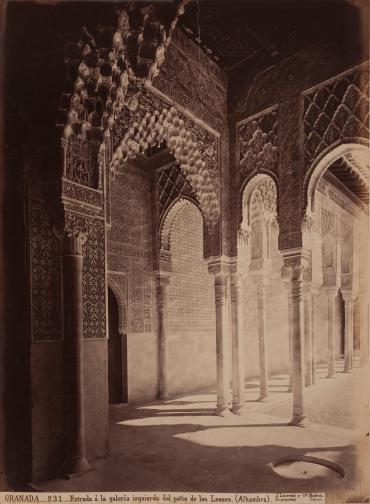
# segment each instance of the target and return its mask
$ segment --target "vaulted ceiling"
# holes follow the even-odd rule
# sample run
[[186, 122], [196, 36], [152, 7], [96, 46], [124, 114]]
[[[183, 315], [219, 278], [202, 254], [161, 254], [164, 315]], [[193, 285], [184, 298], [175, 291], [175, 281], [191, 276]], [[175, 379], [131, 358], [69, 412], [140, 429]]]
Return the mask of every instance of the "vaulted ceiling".
[[[186, 10], [179, 23], [183, 30], [213, 59], [225, 70], [231, 70], [246, 62], [262, 59], [269, 64], [329, 35], [335, 31], [340, 32], [342, 38], [358, 35], [360, 9], [350, 7], [350, 2], [344, 0], [320, 1], [305, 1], [243, 0], [193, 0], [187, 5]], [[361, 0], [351, 3], [361, 5]]]
[[[186, 7], [185, 11], [177, 26], [236, 80], [243, 71], [251, 74], [280, 60], [324, 38], [333, 36], [345, 46], [360, 34], [359, 17], [369, 12], [365, 0], [313, 0], [309, 2], [297, 0], [191, 0]], [[39, 0], [38, 2], [12, 2], [8, 12], [7, 41], [7, 81], [12, 93], [8, 95], [7, 106], [15, 125], [8, 124], [9, 135], [19, 135], [21, 120], [26, 131], [25, 138], [42, 137], [43, 145], [49, 145], [56, 135], [52, 128], [65, 74], [63, 52], [66, 41], [80, 32], [81, 25], [92, 26], [115, 26], [117, 19], [116, 11], [123, 4], [107, 2], [56, 2]], [[339, 161], [329, 170], [364, 202], [368, 203], [368, 190], [364, 190], [364, 183], [349, 168], [355, 161], [346, 159]]]

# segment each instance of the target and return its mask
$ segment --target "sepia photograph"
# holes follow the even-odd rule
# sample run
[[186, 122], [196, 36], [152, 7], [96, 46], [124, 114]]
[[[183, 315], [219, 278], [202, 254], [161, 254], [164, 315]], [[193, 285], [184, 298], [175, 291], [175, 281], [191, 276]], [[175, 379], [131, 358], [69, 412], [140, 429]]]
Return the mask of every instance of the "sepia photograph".
[[0, 7], [0, 209], [0, 502], [120, 502], [145, 504], [308, 503], [370, 503], [369, 392], [369, 164], [369, 3], [365, 0], [84, 0], [4, 0]]

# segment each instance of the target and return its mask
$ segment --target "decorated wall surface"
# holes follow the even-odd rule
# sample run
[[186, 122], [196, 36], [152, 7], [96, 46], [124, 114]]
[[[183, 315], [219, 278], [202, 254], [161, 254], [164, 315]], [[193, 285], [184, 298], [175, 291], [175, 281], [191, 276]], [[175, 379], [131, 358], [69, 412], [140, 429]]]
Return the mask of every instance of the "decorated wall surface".
[[227, 75], [219, 66], [210, 59], [180, 30], [176, 30], [171, 43], [166, 54], [166, 58], [159, 74], [153, 81], [153, 85], [171, 98], [177, 103], [188, 110], [218, 131], [225, 129], [225, 118], [227, 114]]
[[172, 269], [168, 290], [168, 301], [167, 312], [169, 347], [169, 389], [172, 394], [184, 393], [214, 384], [216, 379], [215, 370], [216, 357], [215, 338], [215, 306], [214, 301], [213, 278], [208, 272], [207, 264], [203, 257], [203, 221], [199, 210], [190, 202], [177, 203], [177, 212], [172, 222], [170, 234], [170, 245]]
[[[241, 192], [248, 174], [267, 172], [279, 179], [278, 201], [280, 234], [279, 239], [279, 249], [285, 249], [302, 245], [301, 222], [307, 206], [307, 189], [316, 162], [324, 155], [339, 144], [347, 141], [366, 142], [368, 137], [368, 64], [359, 62], [350, 51], [341, 59], [334, 55], [335, 49], [329, 41], [285, 59], [270, 68], [258, 73], [252, 81], [231, 75], [229, 92], [231, 124], [235, 124], [236, 135], [235, 140], [231, 129], [230, 151], [235, 153], [236, 165], [234, 184]], [[278, 120], [274, 127], [267, 121], [275, 114]]]
[[[61, 285], [61, 246], [60, 239], [54, 234], [52, 214], [47, 203], [31, 198], [29, 211], [30, 235], [30, 257], [32, 296], [32, 337], [34, 341], [57, 340], [62, 339], [62, 316], [60, 308], [62, 296]], [[46, 291], [49, 296], [44, 296]]]
[[151, 183], [150, 174], [134, 164], [134, 162], [126, 165], [124, 172], [116, 177], [111, 183], [111, 226], [107, 233], [108, 272], [120, 289], [123, 301], [126, 305], [127, 320], [125, 324], [128, 333], [141, 333], [153, 331], [153, 296], [151, 279], [153, 270], [152, 245]]
[[110, 193], [111, 203], [111, 224], [107, 234], [108, 283], [114, 286], [121, 316], [120, 328], [127, 336], [128, 370], [128, 400], [132, 402], [153, 399], [157, 396], [157, 347], [153, 274], [153, 261], [151, 183], [150, 173], [132, 162], [126, 164], [125, 170], [111, 181]]

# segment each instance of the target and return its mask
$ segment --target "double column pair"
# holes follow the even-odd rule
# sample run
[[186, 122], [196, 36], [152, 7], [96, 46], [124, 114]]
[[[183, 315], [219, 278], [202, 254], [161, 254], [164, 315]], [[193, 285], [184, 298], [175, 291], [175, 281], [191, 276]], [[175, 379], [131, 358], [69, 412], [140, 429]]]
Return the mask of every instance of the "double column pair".
[[[213, 259], [208, 262], [209, 271], [214, 277], [216, 328], [216, 340], [217, 392], [217, 406], [215, 414], [221, 416], [229, 414], [231, 409], [234, 414], [241, 414], [244, 406], [244, 356], [240, 283], [236, 264], [227, 259]], [[168, 399], [168, 371], [166, 316], [167, 300], [170, 275], [169, 270], [156, 273], [156, 287], [158, 322], [158, 398], [163, 399]], [[227, 294], [227, 279], [230, 278], [231, 319], [232, 375], [232, 401], [230, 386], [230, 368], [229, 364], [230, 356], [229, 349], [230, 345]]]
[[[231, 412], [238, 415], [243, 414], [245, 395], [244, 378], [244, 365], [243, 320], [240, 279], [237, 269], [237, 263], [227, 259], [213, 258], [207, 262], [209, 271], [214, 277], [216, 322], [217, 384], [217, 405], [215, 414], [219, 416], [226, 416]], [[229, 336], [227, 293], [227, 282], [228, 276], [230, 280], [231, 322], [231, 355], [232, 373], [230, 374], [230, 357], [229, 352], [230, 345]], [[230, 376], [232, 383], [232, 399], [231, 397]]]

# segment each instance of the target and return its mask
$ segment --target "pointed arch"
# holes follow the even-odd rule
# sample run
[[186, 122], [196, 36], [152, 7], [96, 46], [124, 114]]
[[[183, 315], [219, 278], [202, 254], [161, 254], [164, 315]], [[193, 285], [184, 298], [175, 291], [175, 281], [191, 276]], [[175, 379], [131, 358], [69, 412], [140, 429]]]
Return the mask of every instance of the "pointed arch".
[[240, 224], [244, 227], [249, 228], [251, 224], [251, 213], [250, 208], [253, 194], [258, 186], [265, 181], [267, 194], [271, 194], [269, 200], [266, 204], [275, 205], [276, 216], [278, 219], [278, 189], [277, 180], [271, 174], [261, 173], [257, 173], [245, 181], [242, 187], [239, 199], [240, 203]]
[[175, 199], [173, 203], [169, 207], [163, 216], [160, 225], [159, 229], [160, 243], [160, 249], [170, 251], [171, 245], [170, 238], [171, 240], [171, 234], [174, 222], [179, 212], [183, 209], [185, 205], [193, 205], [198, 211], [202, 217], [203, 224], [204, 222], [204, 218], [201, 211], [199, 207], [192, 199], [183, 196]]
[[305, 177], [303, 185], [305, 206], [303, 214], [307, 216], [312, 215], [315, 209], [315, 194], [319, 181], [328, 168], [339, 159], [348, 156], [357, 156], [365, 161], [364, 165], [357, 164], [352, 164], [351, 168], [363, 183], [369, 186], [369, 142], [360, 138], [352, 142], [341, 143], [328, 151], [326, 151], [313, 162]]
[[121, 335], [125, 334], [127, 331], [127, 322], [126, 307], [126, 303], [120, 287], [112, 277], [112, 276], [108, 274], [108, 286], [112, 291], [116, 298], [118, 306], [119, 318], [119, 326], [118, 328]]

